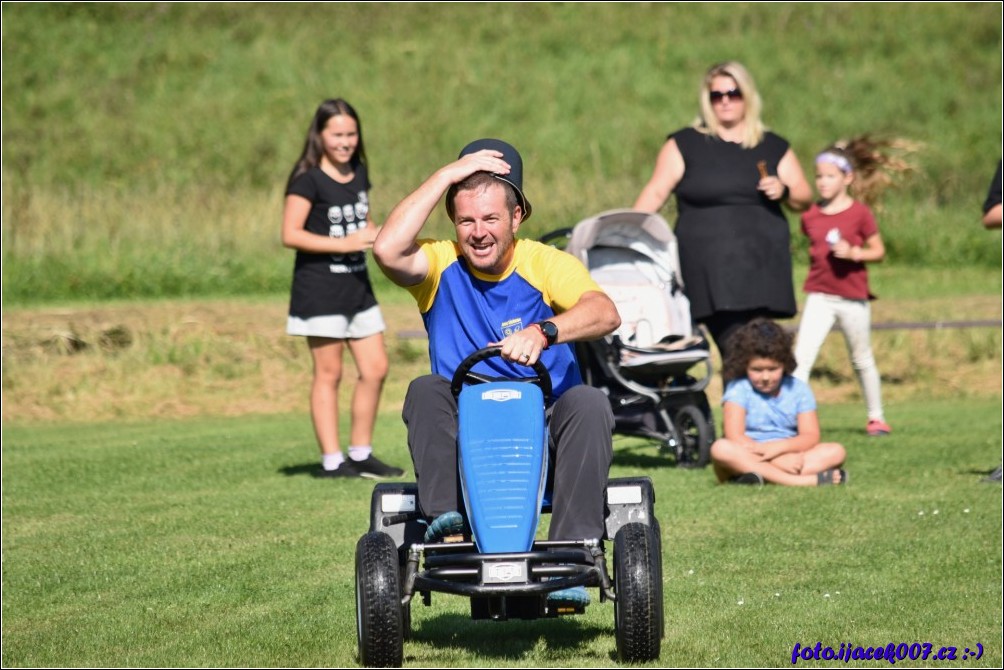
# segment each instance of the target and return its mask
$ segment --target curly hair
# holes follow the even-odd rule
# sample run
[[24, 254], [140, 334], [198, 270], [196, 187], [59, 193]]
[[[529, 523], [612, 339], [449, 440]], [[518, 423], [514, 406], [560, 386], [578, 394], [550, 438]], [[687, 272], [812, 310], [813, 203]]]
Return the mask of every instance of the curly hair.
[[727, 383], [733, 380], [746, 377], [748, 364], [754, 358], [767, 358], [781, 363], [786, 374], [791, 375], [797, 366], [793, 351], [793, 336], [774, 321], [760, 317], [753, 320], [736, 330], [729, 339], [728, 353], [723, 364], [723, 379]]

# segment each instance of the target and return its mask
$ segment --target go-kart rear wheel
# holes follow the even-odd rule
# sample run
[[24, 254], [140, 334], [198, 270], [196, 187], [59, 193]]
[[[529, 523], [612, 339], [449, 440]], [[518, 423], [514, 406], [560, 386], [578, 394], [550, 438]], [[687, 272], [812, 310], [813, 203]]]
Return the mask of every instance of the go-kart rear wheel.
[[674, 415], [673, 421], [680, 438], [678, 453], [677, 466], [685, 468], [704, 468], [710, 461], [710, 450], [713, 439], [713, 428], [706, 418], [703, 412], [695, 405], [684, 405], [678, 409]]
[[389, 535], [379, 532], [369, 532], [360, 538], [357, 544], [355, 559], [357, 620], [357, 636], [361, 666], [366, 667], [401, 667], [403, 660], [404, 619], [401, 601], [401, 581], [397, 547]]
[[644, 662], [657, 659], [660, 653], [663, 619], [662, 607], [661, 568], [658, 552], [659, 544], [653, 528], [641, 523], [629, 523], [622, 527], [614, 537], [615, 632], [619, 659], [624, 662]]

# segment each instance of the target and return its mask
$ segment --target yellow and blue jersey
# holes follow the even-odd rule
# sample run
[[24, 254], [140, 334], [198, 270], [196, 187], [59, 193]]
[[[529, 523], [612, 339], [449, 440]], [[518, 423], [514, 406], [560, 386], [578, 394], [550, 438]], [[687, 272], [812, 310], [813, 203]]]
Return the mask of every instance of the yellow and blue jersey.
[[[574, 306], [583, 294], [590, 291], [603, 292], [579, 260], [567, 253], [536, 241], [516, 240], [513, 261], [502, 275], [487, 275], [470, 268], [464, 260], [459, 247], [454, 241], [418, 240], [429, 262], [429, 272], [423, 281], [407, 288], [417, 302], [429, 336], [429, 350], [432, 372], [450, 378], [466, 356], [534, 323], [546, 320]], [[569, 388], [582, 382], [573, 346], [569, 343], [551, 346], [542, 353], [541, 360], [551, 374], [555, 399]], [[475, 367], [479, 372], [502, 377], [525, 377], [533, 374], [531, 369], [493, 357]]]

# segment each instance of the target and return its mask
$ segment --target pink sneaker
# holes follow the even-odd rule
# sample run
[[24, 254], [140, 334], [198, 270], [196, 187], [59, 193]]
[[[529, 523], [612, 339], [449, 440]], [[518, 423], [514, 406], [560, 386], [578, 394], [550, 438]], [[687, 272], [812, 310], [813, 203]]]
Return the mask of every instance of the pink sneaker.
[[885, 436], [891, 434], [891, 427], [883, 421], [878, 419], [870, 419], [867, 424], [866, 431], [869, 436]]

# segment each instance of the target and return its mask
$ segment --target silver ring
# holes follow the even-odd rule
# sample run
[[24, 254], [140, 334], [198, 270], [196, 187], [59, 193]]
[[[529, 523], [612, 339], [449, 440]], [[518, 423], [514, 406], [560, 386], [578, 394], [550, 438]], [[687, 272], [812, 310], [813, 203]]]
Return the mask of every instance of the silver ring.
[[525, 354], [522, 356], [522, 360], [527, 360], [527, 362], [530, 358], [530, 356], [529, 354]]

